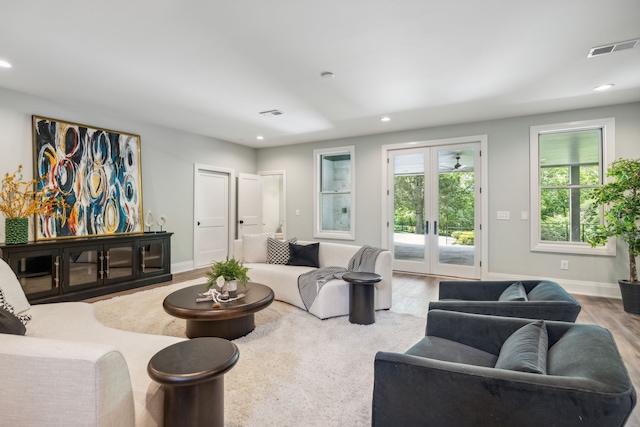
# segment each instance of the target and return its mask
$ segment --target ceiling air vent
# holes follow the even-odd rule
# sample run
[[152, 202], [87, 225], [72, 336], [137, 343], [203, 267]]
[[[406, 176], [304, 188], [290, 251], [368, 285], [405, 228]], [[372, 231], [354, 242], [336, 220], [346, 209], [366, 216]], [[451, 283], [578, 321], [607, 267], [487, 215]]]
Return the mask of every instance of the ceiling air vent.
[[260, 112], [259, 114], [263, 116], [276, 116], [284, 114], [280, 111], [276, 109], [272, 110], [271, 110]]
[[631, 49], [637, 46], [640, 39], [634, 39], [636, 40], [631, 40], [593, 48], [589, 51], [588, 58], [600, 55], [618, 51]]

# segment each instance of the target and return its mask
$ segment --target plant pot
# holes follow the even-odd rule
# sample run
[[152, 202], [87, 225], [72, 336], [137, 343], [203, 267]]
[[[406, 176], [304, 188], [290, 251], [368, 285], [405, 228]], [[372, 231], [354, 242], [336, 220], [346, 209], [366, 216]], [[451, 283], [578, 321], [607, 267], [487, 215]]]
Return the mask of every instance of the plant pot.
[[623, 305], [625, 311], [629, 313], [640, 314], [640, 284], [636, 284], [623, 280], [619, 280], [618, 282], [621, 290]]
[[238, 285], [238, 284], [237, 280], [233, 280], [225, 282], [225, 285], [228, 291], [231, 296], [236, 296]]
[[28, 241], [28, 218], [5, 218], [5, 244], [26, 244]]

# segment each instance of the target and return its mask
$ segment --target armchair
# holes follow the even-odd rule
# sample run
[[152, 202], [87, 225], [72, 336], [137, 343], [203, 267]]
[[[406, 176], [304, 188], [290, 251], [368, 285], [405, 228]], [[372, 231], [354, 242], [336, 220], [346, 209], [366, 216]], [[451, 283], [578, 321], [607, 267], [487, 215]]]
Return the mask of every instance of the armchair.
[[[573, 322], [575, 321], [581, 309], [581, 305], [556, 282], [544, 280], [512, 281], [444, 281], [439, 283], [439, 301], [434, 301], [429, 304], [429, 309], [435, 309], [501, 316]], [[525, 290], [527, 301], [505, 301], [499, 300], [503, 292], [516, 282], [520, 282]]]
[[546, 327], [548, 342], [543, 346], [546, 351], [546, 373], [533, 373], [494, 367], [500, 356], [503, 345], [512, 334], [533, 321], [525, 319], [472, 314], [438, 310], [432, 310], [428, 313], [425, 337], [404, 353], [378, 352], [375, 357], [372, 426], [378, 427], [385, 426], [517, 426], [623, 426], [636, 403], [636, 394], [612, 336], [609, 331], [598, 326], [564, 322], [538, 321]]

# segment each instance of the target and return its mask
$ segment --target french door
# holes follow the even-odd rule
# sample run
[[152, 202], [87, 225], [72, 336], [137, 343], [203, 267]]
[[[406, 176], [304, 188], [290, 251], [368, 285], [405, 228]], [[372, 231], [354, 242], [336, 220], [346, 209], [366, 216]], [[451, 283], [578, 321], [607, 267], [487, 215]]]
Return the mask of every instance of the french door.
[[405, 149], [389, 150], [387, 179], [388, 185], [388, 246], [393, 253], [393, 270], [429, 274], [469, 278], [481, 278], [480, 257], [480, 220], [481, 216], [480, 201], [480, 143], [466, 143]]

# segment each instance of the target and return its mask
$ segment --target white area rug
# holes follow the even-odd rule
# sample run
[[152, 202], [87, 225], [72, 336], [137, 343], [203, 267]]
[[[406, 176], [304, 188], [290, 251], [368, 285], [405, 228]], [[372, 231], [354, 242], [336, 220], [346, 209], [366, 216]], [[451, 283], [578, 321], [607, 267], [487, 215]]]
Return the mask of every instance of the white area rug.
[[[426, 319], [387, 311], [378, 311], [373, 325], [355, 325], [350, 323], [347, 316], [321, 320], [298, 308], [275, 300], [270, 306], [256, 314], [256, 329], [251, 333], [234, 341], [240, 351], [239, 362], [225, 377], [225, 425], [230, 427], [267, 426], [370, 426], [374, 359], [377, 350], [403, 352], [425, 335]], [[101, 301], [95, 303], [99, 320], [106, 325], [131, 331], [184, 337], [185, 320], [171, 317], [163, 311], [162, 302], [166, 295], [178, 289], [203, 282], [199, 279]]]

